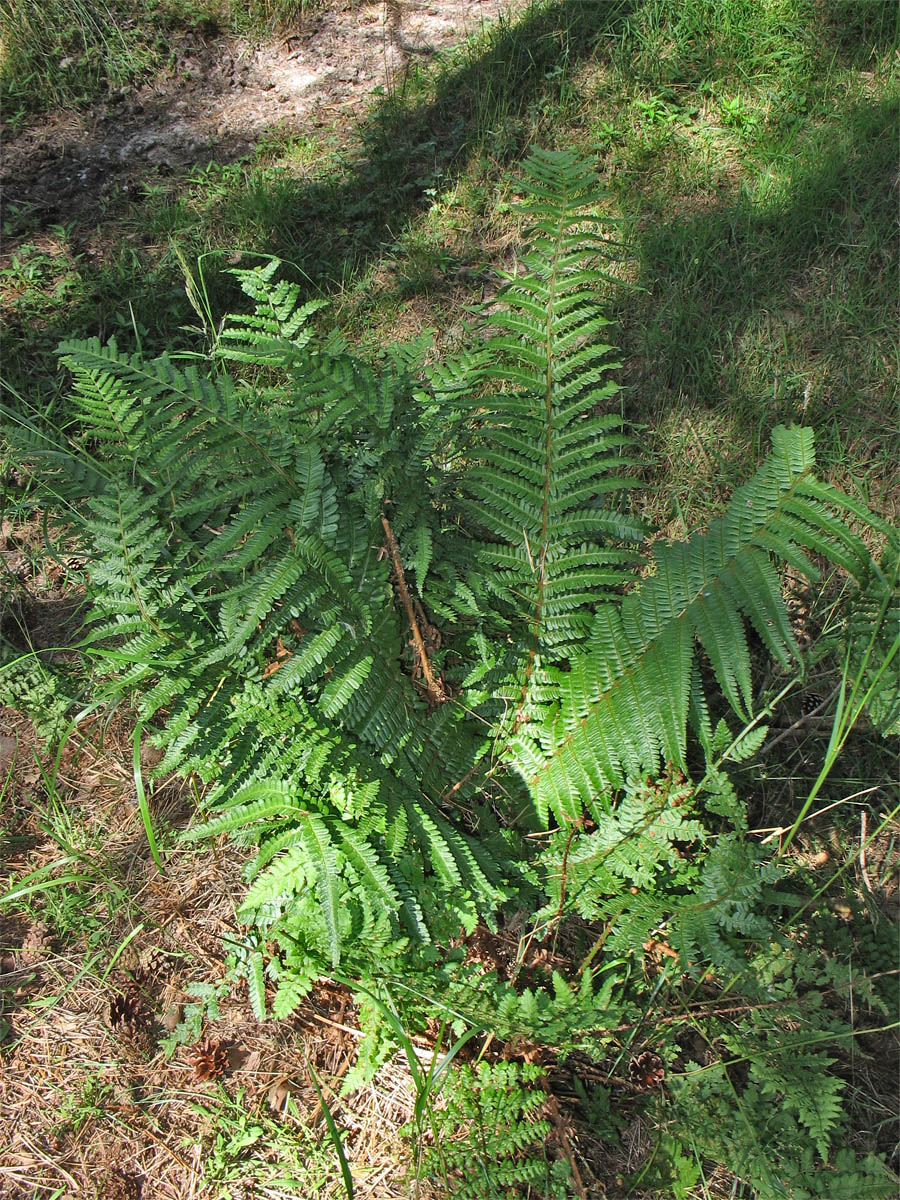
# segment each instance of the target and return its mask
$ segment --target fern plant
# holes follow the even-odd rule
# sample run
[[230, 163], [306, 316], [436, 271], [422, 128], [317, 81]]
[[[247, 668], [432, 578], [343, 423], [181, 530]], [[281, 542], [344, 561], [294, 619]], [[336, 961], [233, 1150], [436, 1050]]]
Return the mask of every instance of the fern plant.
[[[425, 1148], [416, 1178], [435, 1178], [462, 1200], [500, 1200], [520, 1194], [520, 1185], [539, 1186], [546, 1196], [551, 1167], [536, 1150], [550, 1132], [551, 1123], [539, 1114], [547, 1095], [534, 1085], [540, 1080], [540, 1069], [532, 1065], [501, 1062], [494, 1065], [481, 1061], [473, 1068], [465, 1066], [458, 1069], [444, 1107], [437, 1109], [433, 1117], [434, 1142]], [[562, 1188], [555, 1193], [564, 1196]]]
[[[49, 486], [79, 514], [93, 614], [84, 645], [97, 664], [109, 699], [131, 698], [144, 734], [164, 751], [157, 771], [191, 773], [202, 786], [205, 816], [188, 837], [228, 835], [245, 848], [248, 887], [239, 913], [251, 930], [241, 964], [258, 1014], [288, 1015], [320, 974], [338, 973], [372, 989], [384, 978], [411, 996], [443, 993], [447, 1018], [570, 1047], [615, 1047], [618, 1025], [639, 1020], [648, 947], [662, 945], [683, 976], [754, 990], [749, 964], [760, 946], [785, 943], [772, 911], [791, 903], [783, 868], [754, 843], [728, 767], [758, 752], [777, 697], [757, 698], [753, 663], [767, 657], [789, 673], [800, 659], [778, 576], [784, 563], [815, 580], [824, 561], [848, 573], [858, 589], [847, 641], [872, 718], [890, 729], [897, 711], [889, 665], [896, 653], [897, 532], [815, 476], [813, 432], [797, 427], [774, 429], [770, 455], [709, 528], [648, 551], [625, 503], [638, 454], [616, 406], [615, 359], [598, 299], [606, 243], [591, 169], [571, 154], [537, 152], [524, 164], [520, 191], [529, 249], [482, 316], [467, 353], [426, 367], [427, 342], [389, 349], [375, 370], [334, 338], [318, 341], [297, 287], [278, 278], [278, 264], [236, 273], [253, 311], [227, 321], [206, 368], [165, 355], [150, 361], [96, 341], [63, 344], [61, 358], [73, 376], [74, 435], [66, 446], [35, 434], [23, 452], [42, 465]], [[576, 913], [592, 937], [574, 982], [558, 973], [521, 985], [471, 963], [448, 942], [515, 905], [537, 913], [532, 938]], [[818, 1109], [796, 1098], [829, 1064], [815, 1053], [774, 1075], [761, 1048], [747, 1050], [759, 1099], [778, 1092], [785, 1123], [823, 1161], [839, 1128], [839, 1084], [822, 1087]], [[370, 1065], [392, 1049], [389, 1031], [366, 1048]], [[864, 524], [886, 547], [876, 562], [859, 533]]]

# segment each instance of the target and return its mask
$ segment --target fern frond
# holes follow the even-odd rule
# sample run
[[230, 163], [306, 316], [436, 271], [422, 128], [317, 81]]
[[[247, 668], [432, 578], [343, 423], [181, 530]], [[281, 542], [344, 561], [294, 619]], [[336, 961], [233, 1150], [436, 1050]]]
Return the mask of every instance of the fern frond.
[[461, 509], [477, 541], [473, 549], [477, 572], [514, 619], [517, 639], [531, 650], [523, 672], [521, 704], [527, 705], [531, 678], [541, 662], [564, 662], [586, 637], [592, 610], [604, 594], [613, 594], [627, 582], [633, 557], [608, 546], [610, 539], [634, 543], [642, 539], [640, 524], [603, 506], [603, 497], [632, 486], [626, 470], [634, 462], [622, 452], [631, 444], [619, 416], [607, 410], [619, 388], [608, 376], [617, 365], [612, 348], [597, 337], [609, 323], [590, 292], [599, 276], [584, 263], [606, 247], [602, 239], [584, 242], [584, 227], [601, 200], [595, 181], [575, 156], [561, 152], [534, 155], [525, 166], [523, 206], [532, 227], [533, 248], [524, 258], [527, 274], [509, 279], [483, 317], [486, 338], [483, 352], [432, 374], [432, 384], [451, 424], [475, 427], [466, 447], [466, 470], [460, 481]]
[[298, 350], [306, 346], [312, 335], [306, 327], [309, 318], [327, 303], [321, 299], [300, 303], [300, 285], [276, 277], [281, 267], [280, 261], [273, 257], [268, 263], [250, 270], [238, 269], [229, 272], [237, 278], [243, 292], [254, 301], [254, 310], [251, 314], [231, 315], [220, 332], [220, 354], [231, 360], [258, 363], [266, 361], [282, 364]]
[[305, 810], [299, 807], [291, 788], [286, 784], [272, 780], [262, 780], [240, 789], [231, 799], [227, 812], [194, 827], [185, 833], [185, 839], [194, 841], [242, 829], [271, 817], [300, 817], [309, 815]]
[[834, 511], [824, 505], [810, 474], [814, 463], [811, 431], [780, 427], [773, 432], [773, 450], [752, 481], [736, 491], [724, 515], [691, 541], [654, 548], [654, 574], [618, 606], [608, 602], [598, 610], [592, 630], [592, 649], [572, 660], [570, 671], [557, 677], [562, 700], [515, 738], [510, 755], [528, 785], [543, 820], [551, 810], [560, 821], [576, 821], [585, 807], [591, 810], [610, 789], [622, 789], [628, 776], [658, 772], [663, 760], [685, 767], [692, 666], [698, 645], [702, 647], [727, 700], [744, 721], [752, 709], [751, 660], [746, 628], [749, 622], [768, 651], [785, 666], [797, 650], [771, 554], [815, 575], [804, 549], [811, 547], [866, 579], [872, 566], [861, 542]]

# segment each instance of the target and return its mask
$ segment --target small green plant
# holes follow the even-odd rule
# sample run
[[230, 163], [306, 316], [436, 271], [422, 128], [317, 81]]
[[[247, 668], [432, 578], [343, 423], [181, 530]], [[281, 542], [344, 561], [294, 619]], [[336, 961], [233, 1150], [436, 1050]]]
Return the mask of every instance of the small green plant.
[[66, 1097], [60, 1107], [58, 1115], [58, 1129], [68, 1130], [77, 1135], [86, 1123], [105, 1119], [108, 1114], [104, 1103], [111, 1097], [112, 1091], [111, 1087], [103, 1082], [101, 1073], [88, 1075], [83, 1081], [77, 1094]]
[[650, 1188], [658, 1195], [665, 1195], [673, 1200], [692, 1200], [698, 1194], [694, 1190], [703, 1177], [702, 1165], [694, 1153], [689, 1153], [677, 1139], [665, 1134], [660, 1138], [647, 1162], [629, 1182], [629, 1191]]
[[719, 111], [724, 124], [744, 133], [752, 133], [758, 124], [758, 117], [746, 105], [740, 96], [735, 96], [728, 99], [721, 99], [719, 106]]
[[20, 710], [29, 716], [39, 737], [52, 745], [58, 740], [66, 728], [66, 718], [72, 708], [73, 700], [65, 694], [66, 683], [59, 673], [44, 663], [37, 655], [17, 653], [0, 640], [0, 705]]
[[649, 126], [659, 126], [670, 127], [677, 121], [677, 115], [673, 110], [660, 96], [652, 95], [646, 100], [636, 100], [634, 106], [636, 111]]
[[[193, 1101], [191, 1107], [205, 1120], [207, 1127], [203, 1142], [202, 1171], [204, 1185], [216, 1200], [238, 1200], [249, 1188], [278, 1190], [278, 1194], [313, 1196], [332, 1183], [335, 1174], [333, 1166], [313, 1135], [292, 1116], [284, 1121], [276, 1120], [261, 1110], [252, 1111], [243, 1089], [238, 1088], [233, 1098], [220, 1087], [215, 1098], [207, 1102]], [[184, 1143], [190, 1149], [194, 1143]]]
[[565, 1191], [551, 1190], [551, 1166], [540, 1149], [551, 1129], [550, 1122], [540, 1114], [547, 1097], [538, 1085], [542, 1071], [534, 1065], [505, 1062], [490, 1064], [481, 1060], [474, 1068], [466, 1065], [457, 1068], [445, 1089], [446, 1104], [432, 1109], [433, 1143], [425, 1147], [416, 1174], [417, 1180], [432, 1179], [440, 1182], [446, 1193], [462, 1200], [497, 1200], [518, 1195], [520, 1186], [527, 1185], [543, 1196], [566, 1195]]
[[231, 982], [231, 976], [229, 972], [222, 980], [216, 983], [198, 982], [189, 982], [184, 989], [190, 999], [183, 1005], [182, 1018], [170, 1036], [162, 1040], [161, 1044], [170, 1059], [179, 1046], [198, 1041], [202, 1034], [207, 1023], [217, 1020], [220, 1014], [219, 1004], [229, 993]]

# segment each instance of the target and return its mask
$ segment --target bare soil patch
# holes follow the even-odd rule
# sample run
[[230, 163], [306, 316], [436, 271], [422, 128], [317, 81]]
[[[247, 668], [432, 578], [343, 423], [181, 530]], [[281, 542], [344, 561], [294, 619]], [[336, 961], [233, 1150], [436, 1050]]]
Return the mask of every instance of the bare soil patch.
[[455, 45], [515, 5], [503, 0], [393, 0], [389, 3], [337, 4], [309, 14], [297, 28], [262, 45], [230, 37], [184, 36], [173, 50], [174, 68], [133, 94], [119, 93], [84, 113], [56, 113], [33, 120], [14, 137], [6, 137], [0, 178], [8, 226], [14, 228], [19, 217], [42, 228], [56, 224], [95, 223], [117, 197], [128, 198], [150, 168], [162, 173], [243, 157], [272, 132], [291, 135], [357, 119], [378, 87], [387, 92], [400, 85], [411, 64]]

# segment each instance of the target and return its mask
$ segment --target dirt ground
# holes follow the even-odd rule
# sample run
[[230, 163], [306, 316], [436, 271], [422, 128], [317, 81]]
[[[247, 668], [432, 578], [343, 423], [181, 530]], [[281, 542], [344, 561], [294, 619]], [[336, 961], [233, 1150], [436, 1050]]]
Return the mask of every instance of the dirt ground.
[[5, 140], [0, 178], [5, 211], [21, 210], [43, 227], [75, 221], [88, 224], [98, 219], [107, 204], [137, 184], [150, 166], [160, 172], [241, 158], [270, 133], [295, 134], [357, 119], [375, 88], [389, 91], [400, 84], [410, 63], [453, 46], [505, 12], [522, 6], [523, 0], [390, 0], [386, 3], [338, 3], [307, 14], [294, 33], [285, 33], [265, 45], [242, 39], [183, 37], [173, 49], [175, 67], [134, 93], [119, 92], [86, 112], [45, 114]]

